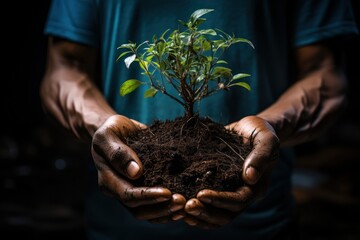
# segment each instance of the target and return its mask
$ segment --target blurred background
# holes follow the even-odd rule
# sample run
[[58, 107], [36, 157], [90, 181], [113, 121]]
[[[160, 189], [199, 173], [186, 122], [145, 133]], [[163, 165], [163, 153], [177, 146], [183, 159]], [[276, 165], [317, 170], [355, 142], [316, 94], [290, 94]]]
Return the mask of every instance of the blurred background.
[[[84, 239], [83, 224], [83, 201], [86, 184], [86, 162], [89, 158], [88, 146], [72, 137], [45, 115], [41, 107], [38, 91], [41, 78], [45, 68], [46, 40], [42, 33], [50, 0], [37, 0], [8, 3], [3, 9], [2, 20], [2, 57], [4, 63], [0, 98], [1, 110], [0, 157], [0, 231], [3, 239], [62, 239], [66, 237], [73, 237], [77, 239]], [[298, 157], [293, 178], [294, 192], [299, 208], [299, 227], [301, 239], [309, 240], [314, 239], [359, 240], [360, 236], [360, 134], [359, 104], [360, 78], [358, 55], [360, 56], [360, 42], [355, 44], [347, 54], [348, 63], [347, 72], [350, 84], [349, 93], [349, 107], [338, 123], [323, 137], [315, 141], [301, 145], [297, 149]], [[359, 24], [360, 10], [359, 1], [353, 0], [355, 14]]]

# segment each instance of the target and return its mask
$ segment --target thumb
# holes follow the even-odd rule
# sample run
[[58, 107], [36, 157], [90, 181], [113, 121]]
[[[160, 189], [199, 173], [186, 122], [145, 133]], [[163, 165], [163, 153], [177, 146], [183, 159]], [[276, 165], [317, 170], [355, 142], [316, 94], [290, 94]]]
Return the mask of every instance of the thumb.
[[253, 148], [246, 158], [244, 162], [243, 169], [244, 169], [243, 174], [243, 178], [246, 183], [253, 185], [257, 183], [262, 176], [264, 172], [273, 167], [277, 160], [278, 156], [278, 141], [275, 135], [270, 136], [263, 136], [266, 135], [272, 135], [267, 133], [262, 136], [257, 135], [258, 139], [256, 139]]
[[137, 179], [142, 175], [143, 171], [143, 167], [141, 162], [139, 158], [135, 152], [128, 146], [121, 142], [118, 146], [110, 156], [109, 161], [112, 167], [123, 175], [126, 176], [131, 179]]
[[93, 138], [92, 150], [94, 159], [99, 164], [99, 168], [102, 165], [106, 165], [110, 166], [117, 172], [128, 178], [133, 179], [137, 179], [142, 175], [143, 171], [143, 167], [141, 162], [139, 158], [135, 152], [128, 146], [117, 137], [116, 134], [112, 134], [111, 131], [104, 135], [103, 131], [97, 131]]
[[263, 172], [260, 167], [252, 165], [251, 166], [251, 162], [253, 161], [249, 160], [250, 163], [246, 164], [244, 162], [244, 166], [243, 177], [244, 181], [249, 184], [252, 185], [256, 184], [261, 177]]
[[276, 163], [279, 156], [278, 157], [278, 152], [271, 151], [271, 154], [267, 153], [262, 153], [264, 154], [258, 153], [259, 152], [253, 150], [247, 157], [245, 160], [243, 167], [244, 170], [242, 174], [243, 174], [243, 180], [248, 184], [253, 185], [257, 183], [263, 176], [265, 172], [267, 172], [273, 168]]

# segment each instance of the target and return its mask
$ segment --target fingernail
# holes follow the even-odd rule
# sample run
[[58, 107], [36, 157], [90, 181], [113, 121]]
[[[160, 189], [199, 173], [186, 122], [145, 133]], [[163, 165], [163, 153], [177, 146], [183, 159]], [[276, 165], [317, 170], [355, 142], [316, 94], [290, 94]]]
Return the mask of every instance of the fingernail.
[[251, 166], [246, 169], [246, 175], [250, 184], [255, 184], [257, 181], [259, 177], [259, 172], [253, 167]]
[[127, 172], [129, 176], [133, 178], [136, 177], [140, 168], [138, 164], [134, 161], [130, 161], [130, 162], [127, 167]]

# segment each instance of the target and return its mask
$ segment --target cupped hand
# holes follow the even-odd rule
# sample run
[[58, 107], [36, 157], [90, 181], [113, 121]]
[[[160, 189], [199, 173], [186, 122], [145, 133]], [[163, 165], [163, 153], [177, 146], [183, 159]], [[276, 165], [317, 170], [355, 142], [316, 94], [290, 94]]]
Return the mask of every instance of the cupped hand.
[[134, 180], [139, 178], [143, 173], [143, 167], [141, 162], [136, 153], [124, 143], [127, 136], [132, 133], [146, 127], [145, 125], [120, 115], [113, 115], [106, 120], [93, 135], [91, 152], [98, 174], [98, 184], [103, 192], [119, 200], [137, 219], [150, 221], [156, 223], [163, 223], [180, 219], [182, 215], [181, 213], [186, 201], [182, 195], [178, 194], [172, 194], [169, 189], [158, 187], [138, 187], [133, 185], [129, 180]]
[[272, 126], [267, 122], [261, 118], [254, 116], [249, 116], [227, 126], [227, 128], [234, 131], [243, 138], [244, 143], [250, 144], [251, 150], [244, 161], [243, 168], [242, 177], [244, 181], [244, 186], [240, 186], [235, 192], [222, 192], [206, 189], [199, 192], [196, 197], [187, 201], [184, 209], [187, 214], [184, 220], [188, 225], [204, 228], [213, 228], [225, 225], [231, 221], [255, 201], [262, 198], [266, 192], [269, 176], [274, 165], [277, 159], [279, 147], [279, 140]]

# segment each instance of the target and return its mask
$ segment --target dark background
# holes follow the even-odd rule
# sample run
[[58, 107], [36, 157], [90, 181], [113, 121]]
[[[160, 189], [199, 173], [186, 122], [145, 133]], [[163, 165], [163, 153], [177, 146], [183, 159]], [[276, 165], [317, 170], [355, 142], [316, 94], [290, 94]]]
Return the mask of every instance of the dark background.
[[[38, 0], [18, 2], [3, 6], [1, 18], [2, 32], [2, 82], [0, 98], [1, 110], [0, 157], [0, 225], [1, 239], [61, 239], [68, 237], [84, 238], [83, 229], [83, 211], [82, 204], [86, 182], [86, 164], [89, 154], [88, 146], [72, 137], [46, 116], [42, 110], [38, 93], [39, 85], [45, 68], [46, 40], [42, 33], [50, 0]], [[360, 165], [360, 138], [359, 103], [360, 81], [359, 64], [360, 46], [357, 39], [349, 49], [347, 56], [348, 61], [347, 72], [350, 86], [349, 91], [349, 106], [339, 122], [322, 138], [297, 147], [298, 157], [294, 174], [294, 191], [299, 207], [299, 226], [301, 239], [360, 239], [360, 176], [358, 172]], [[359, 23], [359, 1], [353, 0], [355, 14]]]

